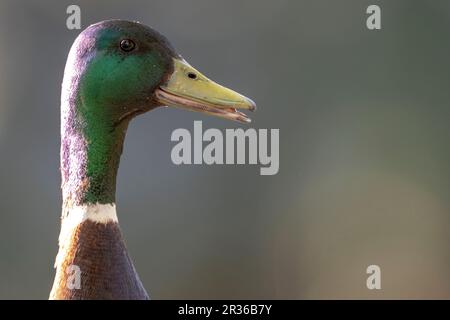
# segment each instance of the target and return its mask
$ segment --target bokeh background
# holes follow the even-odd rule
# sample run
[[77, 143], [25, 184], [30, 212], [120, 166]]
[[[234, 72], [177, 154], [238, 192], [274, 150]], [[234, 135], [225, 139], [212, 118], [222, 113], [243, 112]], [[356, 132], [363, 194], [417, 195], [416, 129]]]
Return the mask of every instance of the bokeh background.
[[[420, 1], [409, 0], [385, 1], [340, 0], [276, 1], [76, 1], [0, 1], [0, 299], [47, 299], [53, 279], [61, 203], [59, 165], [59, 115], [60, 87], [67, 53], [79, 30], [66, 30], [66, 7], [77, 3], [82, 9], [82, 28], [106, 18], [136, 19], [165, 33], [180, 53], [193, 65], [212, 78], [255, 99], [259, 108], [252, 116], [254, 128], [280, 128], [280, 172], [274, 176], [259, 176], [259, 166], [175, 166], [170, 159], [172, 131], [177, 128], [192, 129], [194, 120], [203, 120], [204, 129], [211, 127], [223, 129], [242, 125], [174, 109], [159, 109], [135, 119], [130, 126], [118, 178], [118, 214], [127, 244], [142, 280], [153, 299], [244, 298], [292, 299], [383, 298], [450, 298], [450, 123], [450, 40], [450, 4], [448, 0]], [[382, 6], [382, 31], [367, 31], [365, 10], [370, 3]], [[366, 289], [366, 267], [372, 264], [380, 265], [382, 291]]]

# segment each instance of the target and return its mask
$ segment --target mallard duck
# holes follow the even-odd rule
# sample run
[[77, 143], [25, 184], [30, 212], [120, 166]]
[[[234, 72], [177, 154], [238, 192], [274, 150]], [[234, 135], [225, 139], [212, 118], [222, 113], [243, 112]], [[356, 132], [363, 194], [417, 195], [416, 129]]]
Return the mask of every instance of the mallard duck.
[[59, 249], [55, 263], [56, 273], [49, 299], [149, 299], [148, 295], [129, 256], [119, 227], [115, 204], [116, 178], [128, 124], [132, 118], [161, 106], [172, 106], [245, 123], [250, 121], [246, 115], [237, 109], [254, 111], [255, 102], [212, 81], [194, 68], [179, 55], [165, 37], [153, 29], [140, 23], [122, 20], [108, 20], [89, 26], [75, 39], [68, 56], [62, 85], [61, 106], [61, 157], [62, 193], [63, 198]]

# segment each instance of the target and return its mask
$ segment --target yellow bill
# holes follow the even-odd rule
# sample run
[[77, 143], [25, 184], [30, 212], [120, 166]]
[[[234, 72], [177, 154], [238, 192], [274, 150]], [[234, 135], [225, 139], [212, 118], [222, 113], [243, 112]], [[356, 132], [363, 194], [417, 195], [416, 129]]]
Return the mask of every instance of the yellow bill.
[[186, 61], [178, 59], [174, 59], [174, 71], [166, 84], [159, 87], [155, 92], [157, 98], [162, 104], [177, 107], [191, 111], [195, 111], [228, 119], [246, 123], [251, 122], [250, 118], [236, 109], [255, 111], [256, 107], [255, 103], [250, 99], [232, 90], [220, 85], [209, 79], [187, 63]]

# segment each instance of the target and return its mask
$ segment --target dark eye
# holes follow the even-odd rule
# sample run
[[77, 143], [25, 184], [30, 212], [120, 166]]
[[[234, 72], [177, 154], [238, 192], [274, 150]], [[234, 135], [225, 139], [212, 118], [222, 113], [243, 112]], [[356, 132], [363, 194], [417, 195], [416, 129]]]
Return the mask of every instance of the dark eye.
[[123, 51], [128, 52], [132, 51], [135, 47], [135, 43], [132, 40], [128, 39], [122, 39], [120, 43], [120, 47]]
[[191, 72], [190, 72], [187, 74], [190, 79], [196, 79], [197, 77], [197, 75], [195, 73]]

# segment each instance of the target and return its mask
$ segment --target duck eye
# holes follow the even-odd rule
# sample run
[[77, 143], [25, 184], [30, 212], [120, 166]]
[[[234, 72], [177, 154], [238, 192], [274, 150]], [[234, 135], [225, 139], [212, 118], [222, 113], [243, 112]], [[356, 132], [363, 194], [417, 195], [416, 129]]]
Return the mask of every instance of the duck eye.
[[128, 39], [122, 39], [120, 43], [120, 47], [123, 51], [128, 52], [132, 51], [135, 47], [135, 43], [132, 40]]
[[190, 79], [196, 79], [197, 77], [197, 75], [195, 73], [191, 72], [190, 72], [187, 74]]

